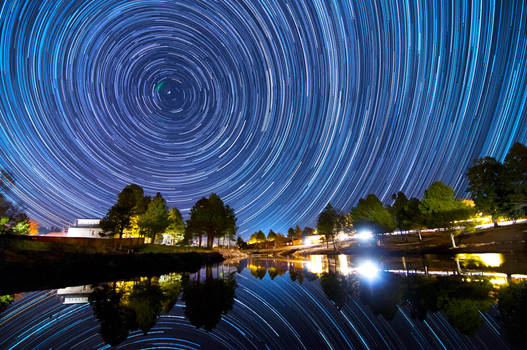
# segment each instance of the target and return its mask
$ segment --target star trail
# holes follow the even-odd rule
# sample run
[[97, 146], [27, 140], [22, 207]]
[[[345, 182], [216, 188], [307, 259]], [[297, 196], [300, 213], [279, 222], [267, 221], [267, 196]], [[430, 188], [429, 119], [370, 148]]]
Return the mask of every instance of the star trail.
[[293, 225], [314, 225], [318, 213], [330, 201], [336, 207], [348, 211], [360, 198], [371, 192], [386, 200], [399, 189], [412, 196], [420, 196], [430, 183], [439, 179], [452, 186], [460, 196], [466, 196], [466, 170], [474, 158], [489, 155], [501, 160], [515, 141], [527, 143], [527, 9], [523, 1], [477, 2], [269, 0], [179, 1], [54, 1], [4, 0], [0, 12], [0, 166], [12, 172], [16, 181], [9, 197], [24, 204], [30, 216], [45, 225], [65, 225], [78, 217], [102, 217], [120, 190], [129, 183], [138, 183], [150, 194], [160, 191], [170, 204], [186, 214], [196, 200], [215, 191], [236, 211], [242, 236], [258, 229], [282, 231]]

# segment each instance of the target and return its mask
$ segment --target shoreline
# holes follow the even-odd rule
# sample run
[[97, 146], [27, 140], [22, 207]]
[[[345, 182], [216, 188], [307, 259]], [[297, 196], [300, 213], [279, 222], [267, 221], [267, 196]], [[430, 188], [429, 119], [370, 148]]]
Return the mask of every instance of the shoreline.
[[146, 247], [145, 252], [129, 252], [117, 251], [109, 253], [100, 253], [91, 251], [79, 252], [77, 247], [69, 247], [58, 244], [48, 244], [42, 249], [27, 249], [29, 245], [25, 244], [26, 249], [17, 246], [16, 239], [2, 238], [0, 242], [0, 273], [2, 280], [0, 287], [0, 295], [39, 290], [52, 289], [127, 279], [142, 276], [152, 276], [175, 272], [196, 272], [204, 265], [219, 263], [225, 260], [224, 256], [218, 251], [198, 251], [164, 252], [170, 249], [154, 247]]
[[263, 255], [285, 257], [285, 256], [302, 257], [315, 254], [326, 255], [343, 254], [358, 255], [371, 253], [383, 256], [402, 256], [430, 254], [453, 256], [460, 253], [499, 253], [522, 254], [527, 255], [527, 224], [521, 223], [513, 225], [486, 229], [469, 234], [463, 234], [456, 236], [456, 248], [452, 247], [449, 235], [444, 232], [423, 233], [423, 241], [419, 242], [416, 234], [389, 236], [384, 237], [382, 245], [378, 247], [373, 243], [361, 246], [356, 240], [344, 242], [336, 252], [330, 242], [329, 249], [326, 245], [308, 246], [291, 246], [273, 249], [248, 250], [249, 255]]

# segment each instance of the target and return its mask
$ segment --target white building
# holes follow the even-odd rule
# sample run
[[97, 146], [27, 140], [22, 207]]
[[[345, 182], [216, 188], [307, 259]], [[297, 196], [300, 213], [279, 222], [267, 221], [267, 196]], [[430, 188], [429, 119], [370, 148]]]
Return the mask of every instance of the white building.
[[67, 233], [66, 237], [76, 237], [95, 238], [99, 238], [104, 237], [100, 234], [104, 231], [99, 226], [100, 219], [77, 219], [72, 226], [69, 227]]
[[89, 295], [93, 292], [93, 288], [89, 285], [82, 285], [84, 286], [79, 286], [63, 288], [57, 290], [57, 295], [62, 297], [62, 304], [80, 304], [89, 302]]

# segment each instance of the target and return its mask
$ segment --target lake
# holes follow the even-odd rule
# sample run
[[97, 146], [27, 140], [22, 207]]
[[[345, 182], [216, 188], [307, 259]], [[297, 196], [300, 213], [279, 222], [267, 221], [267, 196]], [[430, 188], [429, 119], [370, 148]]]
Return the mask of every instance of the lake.
[[245, 260], [204, 267], [198, 272], [139, 277], [126, 281], [108, 281], [97, 284], [0, 296], [0, 349], [104, 349], [113, 346], [125, 348], [231, 349], [485, 349], [525, 348], [523, 341], [527, 324], [527, 274], [525, 257], [509, 256], [502, 254], [459, 254], [454, 257], [426, 256], [378, 258], [374, 257], [341, 255], [334, 256], [314, 255], [303, 258], [252, 257]]

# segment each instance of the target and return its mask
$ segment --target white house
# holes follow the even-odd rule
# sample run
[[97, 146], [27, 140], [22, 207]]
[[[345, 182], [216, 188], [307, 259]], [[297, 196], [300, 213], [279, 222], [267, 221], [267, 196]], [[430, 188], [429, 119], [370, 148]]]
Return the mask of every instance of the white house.
[[66, 237], [75, 237], [96, 238], [100, 238], [102, 237], [101, 233], [103, 232], [99, 225], [100, 219], [77, 219], [72, 226], [69, 227], [67, 233]]

